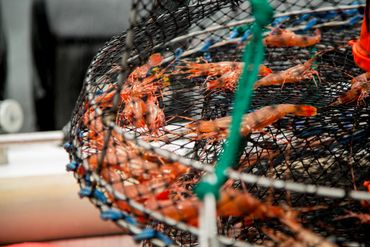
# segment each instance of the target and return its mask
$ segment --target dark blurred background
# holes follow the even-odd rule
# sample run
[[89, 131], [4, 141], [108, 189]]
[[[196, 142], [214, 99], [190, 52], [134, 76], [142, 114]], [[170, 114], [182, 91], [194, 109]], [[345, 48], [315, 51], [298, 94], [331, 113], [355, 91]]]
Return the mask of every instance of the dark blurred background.
[[26, 132], [31, 131], [60, 129], [69, 121], [75, 102], [80, 90], [87, 69], [93, 57], [104, 44], [114, 35], [126, 30], [128, 26], [128, 16], [131, 1], [126, 0], [9, 0], [0, 0], [0, 93], [0, 100], [9, 99], [17, 100], [21, 104], [24, 114], [24, 123], [21, 131]]

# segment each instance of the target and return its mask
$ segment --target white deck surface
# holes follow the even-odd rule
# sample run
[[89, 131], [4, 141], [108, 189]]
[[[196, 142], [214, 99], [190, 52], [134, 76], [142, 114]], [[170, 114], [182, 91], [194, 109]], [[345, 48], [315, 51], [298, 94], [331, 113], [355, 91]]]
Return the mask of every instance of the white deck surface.
[[35, 176], [57, 174], [61, 174], [66, 173], [66, 165], [69, 161], [67, 152], [59, 145], [55, 143], [44, 143], [30, 144], [26, 144], [12, 145], [7, 148], [8, 159], [8, 163], [0, 165], [0, 178], [11, 177], [31, 176]]

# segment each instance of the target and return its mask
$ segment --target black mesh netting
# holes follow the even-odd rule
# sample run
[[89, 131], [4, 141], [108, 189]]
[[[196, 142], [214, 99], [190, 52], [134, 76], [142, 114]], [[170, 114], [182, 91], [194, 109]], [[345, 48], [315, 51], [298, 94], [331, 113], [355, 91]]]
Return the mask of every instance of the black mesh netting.
[[[198, 212], [201, 204], [192, 190], [206, 172], [211, 172], [223, 149], [237, 80], [243, 66], [241, 60], [249, 28], [253, 22], [248, 1], [200, 0], [147, 1], [137, 0], [132, 5], [131, 26], [129, 30], [115, 37], [101, 49], [91, 64], [72, 118], [71, 142], [67, 146], [72, 161], [68, 168], [74, 170], [81, 187], [80, 195], [90, 197], [91, 201], [101, 209], [103, 218], [113, 220], [141, 240], [158, 245], [198, 245]], [[266, 74], [260, 73], [259, 80], [271, 72], [283, 71], [312, 59], [303, 72], [293, 73], [293, 77], [306, 76], [293, 83], [286, 79], [272, 85], [255, 87], [250, 112], [244, 124], [240, 162], [228, 173], [229, 179], [222, 188], [217, 207], [218, 240], [227, 245], [242, 245], [246, 243], [267, 246], [370, 246], [370, 209], [367, 188], [370, 178], [369, 82], [353, 61], [351, 47], [346, 43], [359, 35], [365, 1], [333, 1], [271, 0], [271, 4], [275, 10], [274, 26], [311, 36], [317, 35], [317, 28], [321, 33], [321, 40], [307, 47], [267, 47], [265, 58]], [[121, 70], [122, 56], [128, 58], [127, 69]], [[299, 112], [302, 105], [311, 110], [303, 116]]]

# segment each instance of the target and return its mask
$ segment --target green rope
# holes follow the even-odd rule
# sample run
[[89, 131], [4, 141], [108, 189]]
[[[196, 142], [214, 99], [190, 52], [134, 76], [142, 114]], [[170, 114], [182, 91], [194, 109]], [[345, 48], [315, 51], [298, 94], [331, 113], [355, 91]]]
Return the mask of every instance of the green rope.
[[253, 38], [246, 46], [243, 56], [243, 60], [245, 65], [240, 79], [238, 88], [235, 95], [235, 99], [232, 114], [232, 122], [228, 138], [224, 150], [220, 156], [215, 170], [215, 174], [205, 176], [203, 180], [196, 186], [195, 191], [197, 195], [200, 199], [203, 199], [205, 195], [211, 193], [217, 198], [219, 198], [219, 192], [220, 188], [225, 182], [227, 178], [226, 173], [227, 169], [237, 164], [240, 158], [242, 145], [241, 142], [240, 130], [242, 119], [244, 114], [249, 108], [253, 90], [253, 86], [257, 78], [260, 64], [263, 62], [264, 56], [264, 47], [262, 39], [263, 28], [272, 22], [273, 14], [273, 10], [266, 0], [250, 0], [252, 8], [252, 12], [255, 18], [255, 23], [252, 27]]

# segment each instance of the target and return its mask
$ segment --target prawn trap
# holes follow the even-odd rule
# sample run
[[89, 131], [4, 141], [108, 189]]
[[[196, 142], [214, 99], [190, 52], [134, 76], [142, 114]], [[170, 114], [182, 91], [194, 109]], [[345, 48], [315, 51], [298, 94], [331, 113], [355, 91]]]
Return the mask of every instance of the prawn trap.
[[[240, 137], [231, 167], [221, 174], [226, 177], [220, 188], [215, 209], [217, 230], [214, 241], [220, 245], [303, 246], [370, 246], [370, 96], [370, 74], [361, 70], [353, 60], [352, 47], [347, 43], [358, 38], [365, 11], [365, 1], [333, 0], [329, 1], [273, 0], [269, 1], [191, 0], [155, 1], [133, 0], [130, 18], [130, 28], [107, 43], [95, 57], [89, 69], [72, 117], [71, 140], [64, 146], [69, 151], [71, 162], [66, 169], [73, 171], [81, 187], [80, 196], [89, 198], [99, 209], [103, 219], [113, 221], [129, 232], [137, 240], [148, 244], [189, 246], [198, 245], [201, 238], [199, 216], [203, 204], [195, 192], [201, 180], [207, 175], [214, 174], [216, 165], [230, 145], [229, 128], [233, 121], [230, 115], [238, 110], [233, 103], [238, 97], [241, 84], [246, 73], [257, 76], [248, 89], [251, 94], [249, 109], [242, 112], [240, 128], [236, 130]], [[246, 60], [265, 53], [261, 64], [252, 66]], [[275, 10], [270, 17], [265, 14], [266, 10]], [[242, 97], [249, 97], [247, 91], [241, 93]]]

